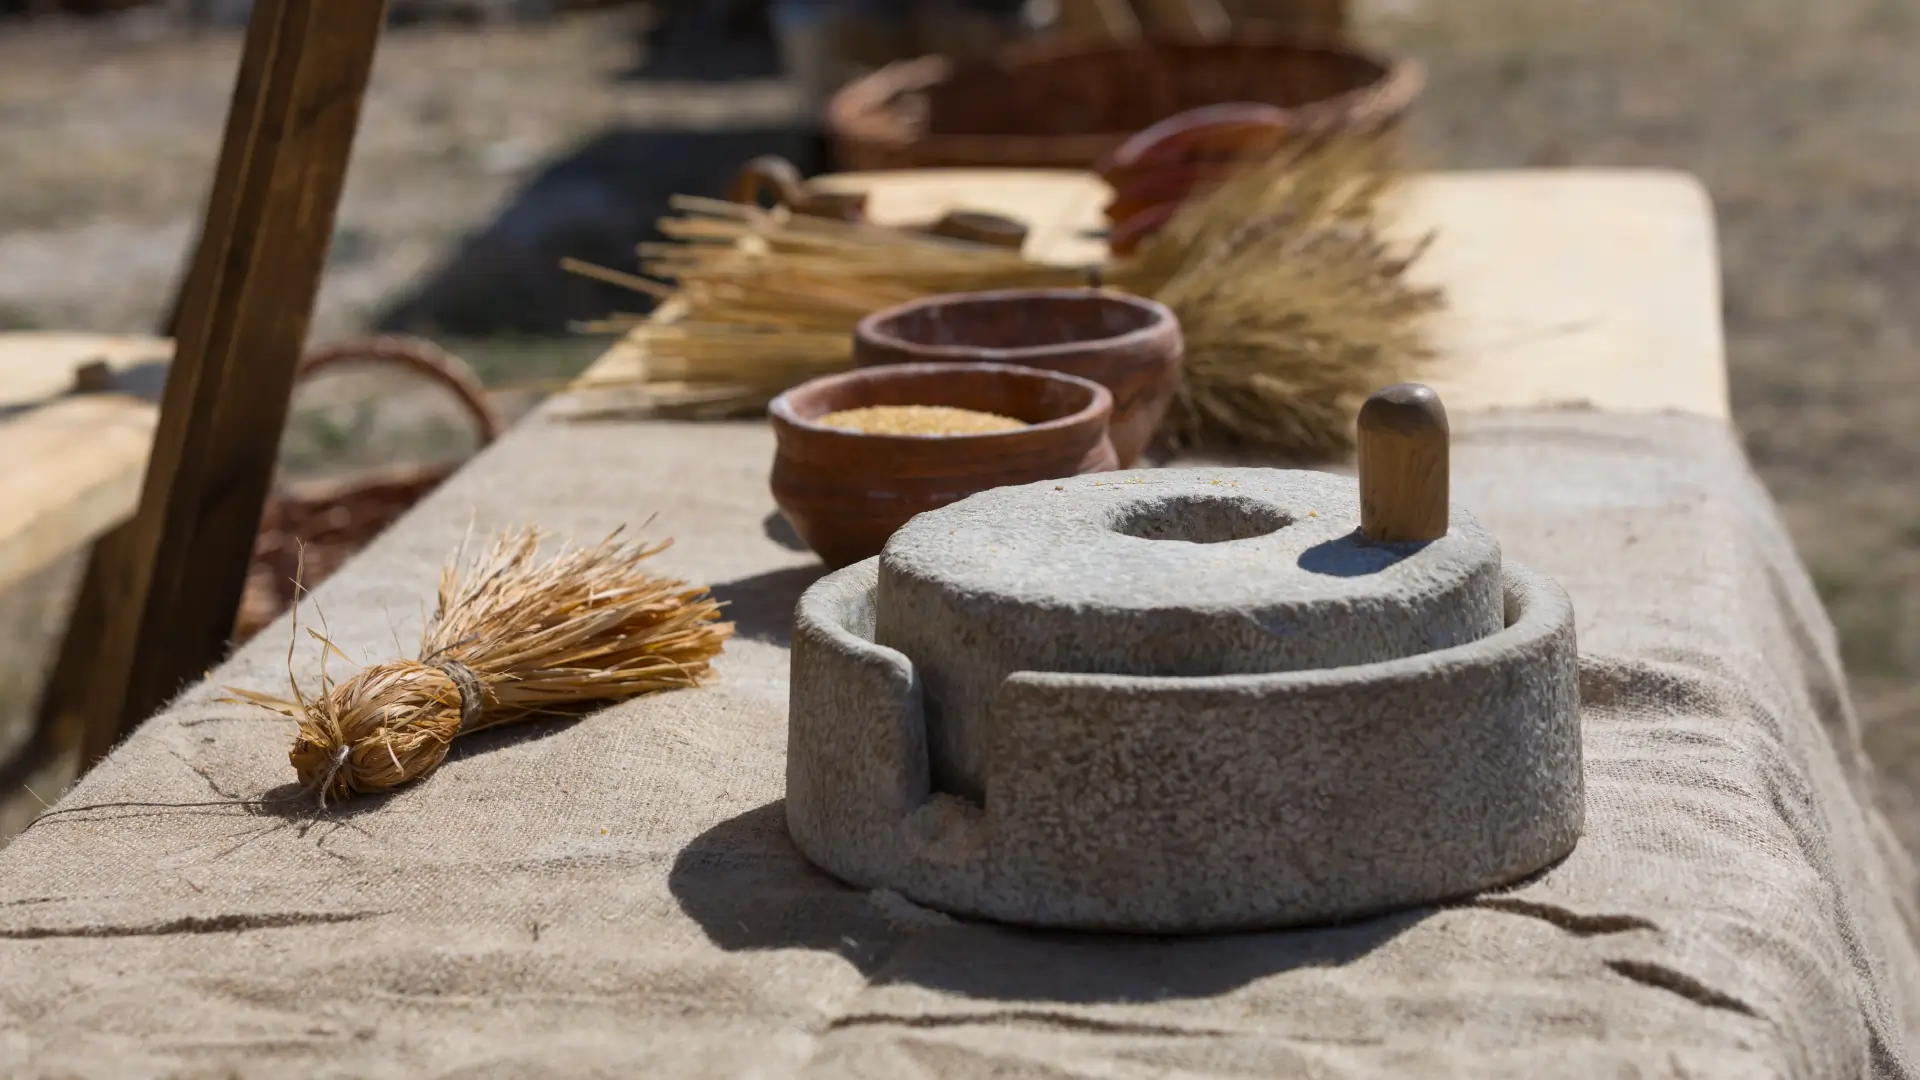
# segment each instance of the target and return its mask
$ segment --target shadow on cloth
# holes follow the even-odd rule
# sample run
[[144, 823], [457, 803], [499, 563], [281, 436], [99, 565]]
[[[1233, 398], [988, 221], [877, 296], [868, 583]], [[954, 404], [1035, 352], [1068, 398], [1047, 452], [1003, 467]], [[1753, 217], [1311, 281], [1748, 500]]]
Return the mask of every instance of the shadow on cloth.
[[977, 999], [1091, 1004], [1215, 996], [1285, 971], [1350, 964], [1431, 915], [1431, 908], [1308, 932], [1271, 932], [1213, 936], [1171, 937], [1032, 931], [946, 917], [906, 906], [884, 909], [868, 893], [846, 886], [811, 866], [787, 837], [784, 802], [774, 802], [725, 821], [699, 836], [678, 854], [668, 884], [683, 911], [700, 924], [713, 943], [727, 952], [803, 948], [835, 953], [857, 967], [873, 985], [906, 983]]
[[441, 768], [469, 757], [490, 752], [507, 745], [536, 740], [556, 735], [574, 726], [588, 715], [610, 707], [607, 701], [590, 701], [571, 708], [564, 713], [493, 727], [461, 736], [453, 740]]
[[392, 799], [421, 783], [430, 783], [436, 772], [465, 758], [492, 751], [504, 746], [560, 733], [605, 704], [592, 702], [574, 714], [524, 721], [466, 735], [454, 740], [443, 763], [429, 774], [390, 791], [358, 794], [346, 799], [328, 799], [323, 805], [314, 789], [293, 781], [281, 784], [255, 796], [221, 784], [206, 769], [182, 758], [183, 764], [204, 782], [213, 799], [180, 801], [115, 801], [58, 807], [36, 817], [23, 831], [61, 825], [182, 815], [195, 816], [228, 816], [277, 819], [304, 832], [315, 825], [357, 831], [354, 819], [384, 809]]
[[711, 586], [710, 590], [714, 598], [724, 603], [723, 617], [733, 622], [739, 637], [786, 647], [790, 645], [794, 611], [801, 594], [827, 571], [817, 563], [799, 567], [791, 567]]
[[636, 271], [636, 244], [665, 240], [657, 225], [675, 194], [724, 197], [742, 165], [763, 153], [784, 156], [809, 176], [822, 170], [826, 150], [817, 133], [797, 120], [701, 131], [670, 127], [608, 129], [551, 162], [508, 200], [496, 218], [462, 239], [448, 257], [409, 292], [376, 313], [378, 330], [439, 336], [564, 335], [579, 321], [600, 319], [618, 311], [645, 315], [654, 305], [646, 295], [563, 271], [559, 263], [569, 257], [627, 272]]
[[786, 549], [803, 553], [810, 550], [781, 510], [775, 510], [764, 518], [762, 524], [764, 535]]

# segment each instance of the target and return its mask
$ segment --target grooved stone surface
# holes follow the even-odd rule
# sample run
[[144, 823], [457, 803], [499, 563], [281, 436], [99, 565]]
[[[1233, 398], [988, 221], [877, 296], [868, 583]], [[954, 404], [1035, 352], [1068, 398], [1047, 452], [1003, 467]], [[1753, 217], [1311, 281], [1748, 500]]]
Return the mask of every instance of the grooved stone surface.
[[880, 556], [873, 639], [912, 658], [924, 683], [936, 787], [979, 797], [987, 715], [1005, 677], [1019, 670], [1166, 676], [1199, 676], [1316, 670], [1387, 661], [1462, 645], [1496, 632], [1502, 625], [1499, 545], [1465, 511], [1454, 510], [1449, 535], [1431, 544], [1382, 546], [1358, 537], [1359, 507], [1354, 481], [1316, 472], [1225, 468], [1124, 471], [991, 490], [915, 518], [897, 532]]
[[1552, 581], [1499, 559], [1498, 545], [1463, 512], [1446, 538], [1427, 545], [1377, 546], [1358, 539], [1355, 483], [1325, 474], [1249, 469], [1193, 469], [1114, 474], [994, 490], [913, 519], [879, 556], [829, 576], [802, 597], [795, 620], [786, 814], [796, 842], [812, 861], [846, 880], [955, 912], [1046, 926], [1174, 932], [1285, 925], [1363, 916], [1509, 882], [1567, 854], [1584, 816], [1573, 611]]

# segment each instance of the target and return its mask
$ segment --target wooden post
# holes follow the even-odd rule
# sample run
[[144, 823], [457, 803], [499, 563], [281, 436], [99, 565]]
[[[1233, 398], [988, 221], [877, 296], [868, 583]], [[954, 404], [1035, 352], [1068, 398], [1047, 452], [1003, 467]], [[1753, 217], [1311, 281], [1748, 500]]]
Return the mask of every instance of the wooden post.
[[1361, 503], [1361, 534], [1377, 543], [1406, 543], [1434, 541], [1447, 535], [1450, 510], [1450, 433], [1446, 411], [1436, 392], [1423, 384], [1406, 383], [1386, 387], [1367, 398], [1358, 415], [1358, 473]]
[[273, 470], [294, 379], [331, 240], [337, 205], [385, 12], [386, 0], [255, 0], [206, 220], [179, 305], [175, 349], [138, 513], [112, 556], [122, 578], [99, 612], [78, 612], [62, 660], [75, 648], [72, 634], [98, 619], [85, 711], [83, 769], [190, 682], [224, 658]]

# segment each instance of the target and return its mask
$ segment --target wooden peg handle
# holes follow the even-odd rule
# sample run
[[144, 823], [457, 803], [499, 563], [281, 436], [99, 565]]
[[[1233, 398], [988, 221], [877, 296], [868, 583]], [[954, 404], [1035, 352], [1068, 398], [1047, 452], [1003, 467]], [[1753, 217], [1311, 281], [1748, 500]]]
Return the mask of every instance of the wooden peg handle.
[[1358, 471], [1361, 505], [1361, 531], [1367, 539], [1380, 543], [1411, 543], [1437, 540], [1447, 535], [1450, 510], [1450, 433], [1446, 411], [1436, 392], [1423, 384], [1403, 383], [1380, 389], [1365, 401], [1358, 415]]

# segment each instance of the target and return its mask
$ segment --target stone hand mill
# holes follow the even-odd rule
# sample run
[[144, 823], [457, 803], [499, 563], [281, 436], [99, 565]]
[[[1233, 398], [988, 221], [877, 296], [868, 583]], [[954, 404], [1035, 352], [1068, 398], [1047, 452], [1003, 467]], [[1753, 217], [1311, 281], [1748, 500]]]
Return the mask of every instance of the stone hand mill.
[[1503, 558], [1497, 541], [1450, 499], [1447, 416], [1430, 388], [1404, 384], [1375, 393], [1359, 414], [1358, 481], [1318, 472], [1231, 467], [1112, 472], [988, 491], [910, 520], [877, 556], [826, 576], [800, 600], [793, 647], [787, 809], [790, 832], [808, 859], [850, 884], [894, 890], [930, 908], [1032, 926], [1181, 933], [1284, 926], [1359, 917], [1456, 897], [1523, 878], [1569, 853], [1582, 830], [1583, 797], [1573, 608], [1556, 582]]

